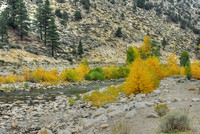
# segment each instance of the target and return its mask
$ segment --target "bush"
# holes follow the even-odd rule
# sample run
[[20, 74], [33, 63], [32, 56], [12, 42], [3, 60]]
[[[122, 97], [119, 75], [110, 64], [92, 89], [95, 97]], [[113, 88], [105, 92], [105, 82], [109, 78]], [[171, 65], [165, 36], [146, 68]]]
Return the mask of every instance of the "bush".
[[82, 18], [81, 12], [79, 11], [75, 11], [74, 15], [75, 19], [75, 21], [81, 20]]
[[134, 94], [143, 93], [147, 94], [151, 92], [159, 85], [159, 81], [157, 75], [150, 69], [149, 68], [141, 58], [137, 58], [133, 63], [130, 68], [131, 70], [128, 76], [124, 85], [123, 86], [123, 91], [129, 96], [130, 94]]
[[168, 75], [175, 75], [179, 74], [178, 61], [177, 57], [176, 57], [175, 53], [171, 55], [170, 54], [167, 60], [167, 66], [169, 71]]
[[169, 113], [163, 117], [161, 124], [161, 131], [165, 133], [180, 132], [184, 132], [188, 130], [189, 130], [189, 120], [187, 115], [179, 112], [171, 112], [173, 113]]
[[79, 72], [75, 69], [65, 69], [61, 74], [61, 79], [64, 81], [75, 82], [80, 81], [80, 76]]
[[115, 36], [118, 37], [122, 37], [122, 30], [121, 32], [122, 28], [120, 27], [119, 26], [116, 32], [115, 31]]
[[108, 103], [112, 103], [117, 100], [117, 98], [121, 97], [119, 95], [119, 93], [121, 89], [120, 87], [108, 87], [105, 91], [101, 92], [100, 92], [97, 90], [94, 91], [90, 94], [85, 94], [84, 97], [84, 101], [91, 101], [92, 103], [92, 105], [99, 107], [103, 105]]
[[129, 46], [126, 52], [126, 58], [127, 56], [126, 61], [127, 64], [131, 64], [135, 59], [134, 51], [133, 47]]
[[163, 104], [159, 104], [161, 105], [157, 105], [154, 109], [156, 113], [160, 116], [162, 116], [166, 115], [169, 110], [167, 106], [168, 105]]
[[16, 79], [15, 81], [15, 75], [12, 73], [5, 78], [5, 83], [15, 83]]
[[191, 69], [191, 73], [193, 78], [200, 79], [200, 63], [197, 61], [196, 61], [192, 64]]
[[118, 67], [112, 66], [110, 66], [106, 65], [103, 69], [103, 73], [107, 80], [108, 79], [116, 79], [120, 78], [120, 75], [118, 71]]
[[103, 73], [99, 71], [93, 70], [92, 70], [87, 74], [85, 76], [86, 81], [87, 80], [91, 80], [89, 81], [93, 80], [97, 81], [96, 80], [104, 81], [105, 79], [105, 77]]
[[180, 64], [181, 66], [185, 66], [189, 64], [190, 64], [190, 62], [189, 55], [187, 51], [183, 51], [180, 58]]
[[124, 67], [120, 66], [117, 71], [118, 71], [119, 77], [122, 78], [123, 78], [127, 77], [130, 72], [130, 69], [128, 67]]
[[62, 18], [62, 14], [60, 10], [61, 9], [56, 9], [55, 14], [57, 17]]

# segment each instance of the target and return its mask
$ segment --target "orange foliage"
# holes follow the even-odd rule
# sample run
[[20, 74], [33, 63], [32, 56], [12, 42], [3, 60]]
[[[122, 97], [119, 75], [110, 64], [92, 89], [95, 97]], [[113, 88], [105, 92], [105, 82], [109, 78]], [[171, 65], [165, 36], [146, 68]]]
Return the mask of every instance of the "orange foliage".
[[123, 88], [124, 92], [128, 95], [133, 94], [143, 93], [147, 94], [151, 92], [159, 85], [159, 81], [155, 73], [150, 70], [148, 66], [147, 67], [145, 63], [141, 58], [137, 58], [133, 63], [131, 66], [131, 72], [130, 72], [128, 77], [125, 83]]
[[5, 77], [3, 76], [1, 77], [0, 78], [0, 83], [5, 83]]
[[176, 56], [174, 52], [171, 56], [170, 54], [167, 60], [167, 62], [168, 72], [169, 70], [168, 75], [175, 75], [179, 74], [178, 61], [177, 57]]
[[192, 64], [191, 69], [192, 77], [198, 79], [200, 79], [200, 62], [196, 61]]

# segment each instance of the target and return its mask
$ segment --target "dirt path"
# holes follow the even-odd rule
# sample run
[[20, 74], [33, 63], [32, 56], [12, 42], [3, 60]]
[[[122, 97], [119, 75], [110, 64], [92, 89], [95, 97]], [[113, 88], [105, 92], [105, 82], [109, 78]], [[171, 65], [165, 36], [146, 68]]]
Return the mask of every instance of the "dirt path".
[[[150, 95], [146, 97], [141, 101], [145, 102], [149, 102], [160, 103], [162, 102], [168, 105], [170, 111], [179, 111], [187, 113], [190, 119], [190, 123], [192, 130], [193, 131], [189, 133], [196, 134], [200, 134], [200, 101], [194, 102], [191, 100], [194, 98], [198, 98], [200, 99], [200, 96], [198, 89], [198, 81], [195, 81], [191, 82], [186, 80], [183, 84], [178, 82], [177, 83], [178, 79], [170, 78], [165, 79], [167, 80], [162, 80], [161, 85], [159, 89], [161, 93], [154, 96], [155, 95]], [[159, 132], [159, 127], [161, 118], [147, 118], [147, 117], [150, 113], [155, 114], [154, 110], [154, 106], [149, 107], [139, 108], [138, 108], [135, 116], [131, 119], [127, 119], [127, 121], [131, 129], [131, 133], [129, 134], [158, 134]], [[98, 134], [112, 134], [112, 127], [109, 127], [109, 128], [96, 132]], [[118, 117], [120, 118], [114, 117], [116, 118], [109, 122], [109, 126], [112, 126], [117, 122], [124, 119], [124, 117]], [[188, 88], [196, 88], [196, 90], [194, 91], [188, 91]]]

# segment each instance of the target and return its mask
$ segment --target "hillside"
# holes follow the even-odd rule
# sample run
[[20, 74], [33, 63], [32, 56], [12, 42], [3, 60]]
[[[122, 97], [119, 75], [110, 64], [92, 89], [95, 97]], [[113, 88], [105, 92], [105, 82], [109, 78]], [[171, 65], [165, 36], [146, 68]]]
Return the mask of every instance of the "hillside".
[[[161, 53], [164, 57], [169, 53], [175, 52], [179, 55], [182, 50], [186, 50], [190, 52], [191, 58], [196, 58], [200, 56], [197, 53], [197, 41], [200, 34], [199, 27], [200, 29], [200, 10], [200, 4], [198, 0], [170, 0], [160, 1], [151, 0], [147, 3], [125, 0], [100, 0], [90, 1], [89, 7], [85, 7], [86, 0], [76, 1], [66, 0], [60, 1], [51, 0], [50, 2], [54, 13], [60, 11], [62, 15], [64, 11], [68, 13], [67, 22], [55, 15], [56, 17], [56, 23], [61, 39], [61, 49], [57, 50], [57, 59], [62, 59], [76, 62], [78, 56], [72, 54], [72, 50], [78, 46], [79, 39], [83, 42], [84, 54], [90, 61], [114, 62], [123, 63], [126, 56], [126, 50], [128, 46], [136, 45], [139, 46], [143, 43], [143, 38], [148, 35], [152, 41], [154, 41], [161, 47]], [[38, 37], [37, 31], [30, 32], [23, 42], [20, 42], [16, 32], [10, 28], [9, 36], [10, 36], [9, 40], [11, 44], [19, 46], [18, 49], [37, 55], [42, 55], [50, 57], [50, 51], [48, 47], [45, 47]], [[34, 20], [34, 16], [37, 6], [37, 0], [26, 0], [26, 5], [29, 12], [29, 16], [31, 20]], [[75, 11], [80, 11], [82, 16], [81, 20], [76, 21], [74, 17]], [[115, 33], [119, 26], [122, 28], [122, 37], [116, 37]], [[164, 37], [167, 40], [168, 44], [164, 49], [161, 43]], [[3, 1], [1, 5], [1, 10], [3, 10], [6, 6]]]

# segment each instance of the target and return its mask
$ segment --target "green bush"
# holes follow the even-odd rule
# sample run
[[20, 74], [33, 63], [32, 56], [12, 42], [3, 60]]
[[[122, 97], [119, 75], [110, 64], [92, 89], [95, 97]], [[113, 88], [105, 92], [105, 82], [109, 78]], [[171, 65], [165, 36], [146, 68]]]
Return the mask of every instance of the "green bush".
[[61, 9], [56, 9], [55, 14], [57, 17], [62, 18], [62, 14], [60, 10]]
[[183, 113], [177, 112], [173, 112], [169, 113], [163, 117], [161, 124], [161, 131], [165, 133], [180, 132], [184, 132], [188, 130], [189, 130], [189, 120], [187, 115]]
[[124, 78], [127, 77], [130, 71], [130, 69], [129, 68], [120, 66], [118, 70], [118, 73], [120, 78]]
[[97, 68], [92, 70], [87, 74], [85, 76], [86, 81], [87, 80], [91, 80], [89, 81], [93, 80], [97, 81], [98, 80], [102, 81], [105, 80], [105, 77], [103, 73], [102, 74], [102, 69], [101, 68]]
[[181, 66], [185, 66], [190, 64], [190, 62], [189, 55], [187, 51], [183, 51], [180, 58], [180, 62]]
[[79, 11], [75, 11], [74, 15], [75, 19], [75, 21], [81, 20], [82, 18], [81, 12]]
[[115, 31], [115, 36], [118, 37], [122, 37], [122, 28], [120, 27], [119, 26], [116, 32]]

